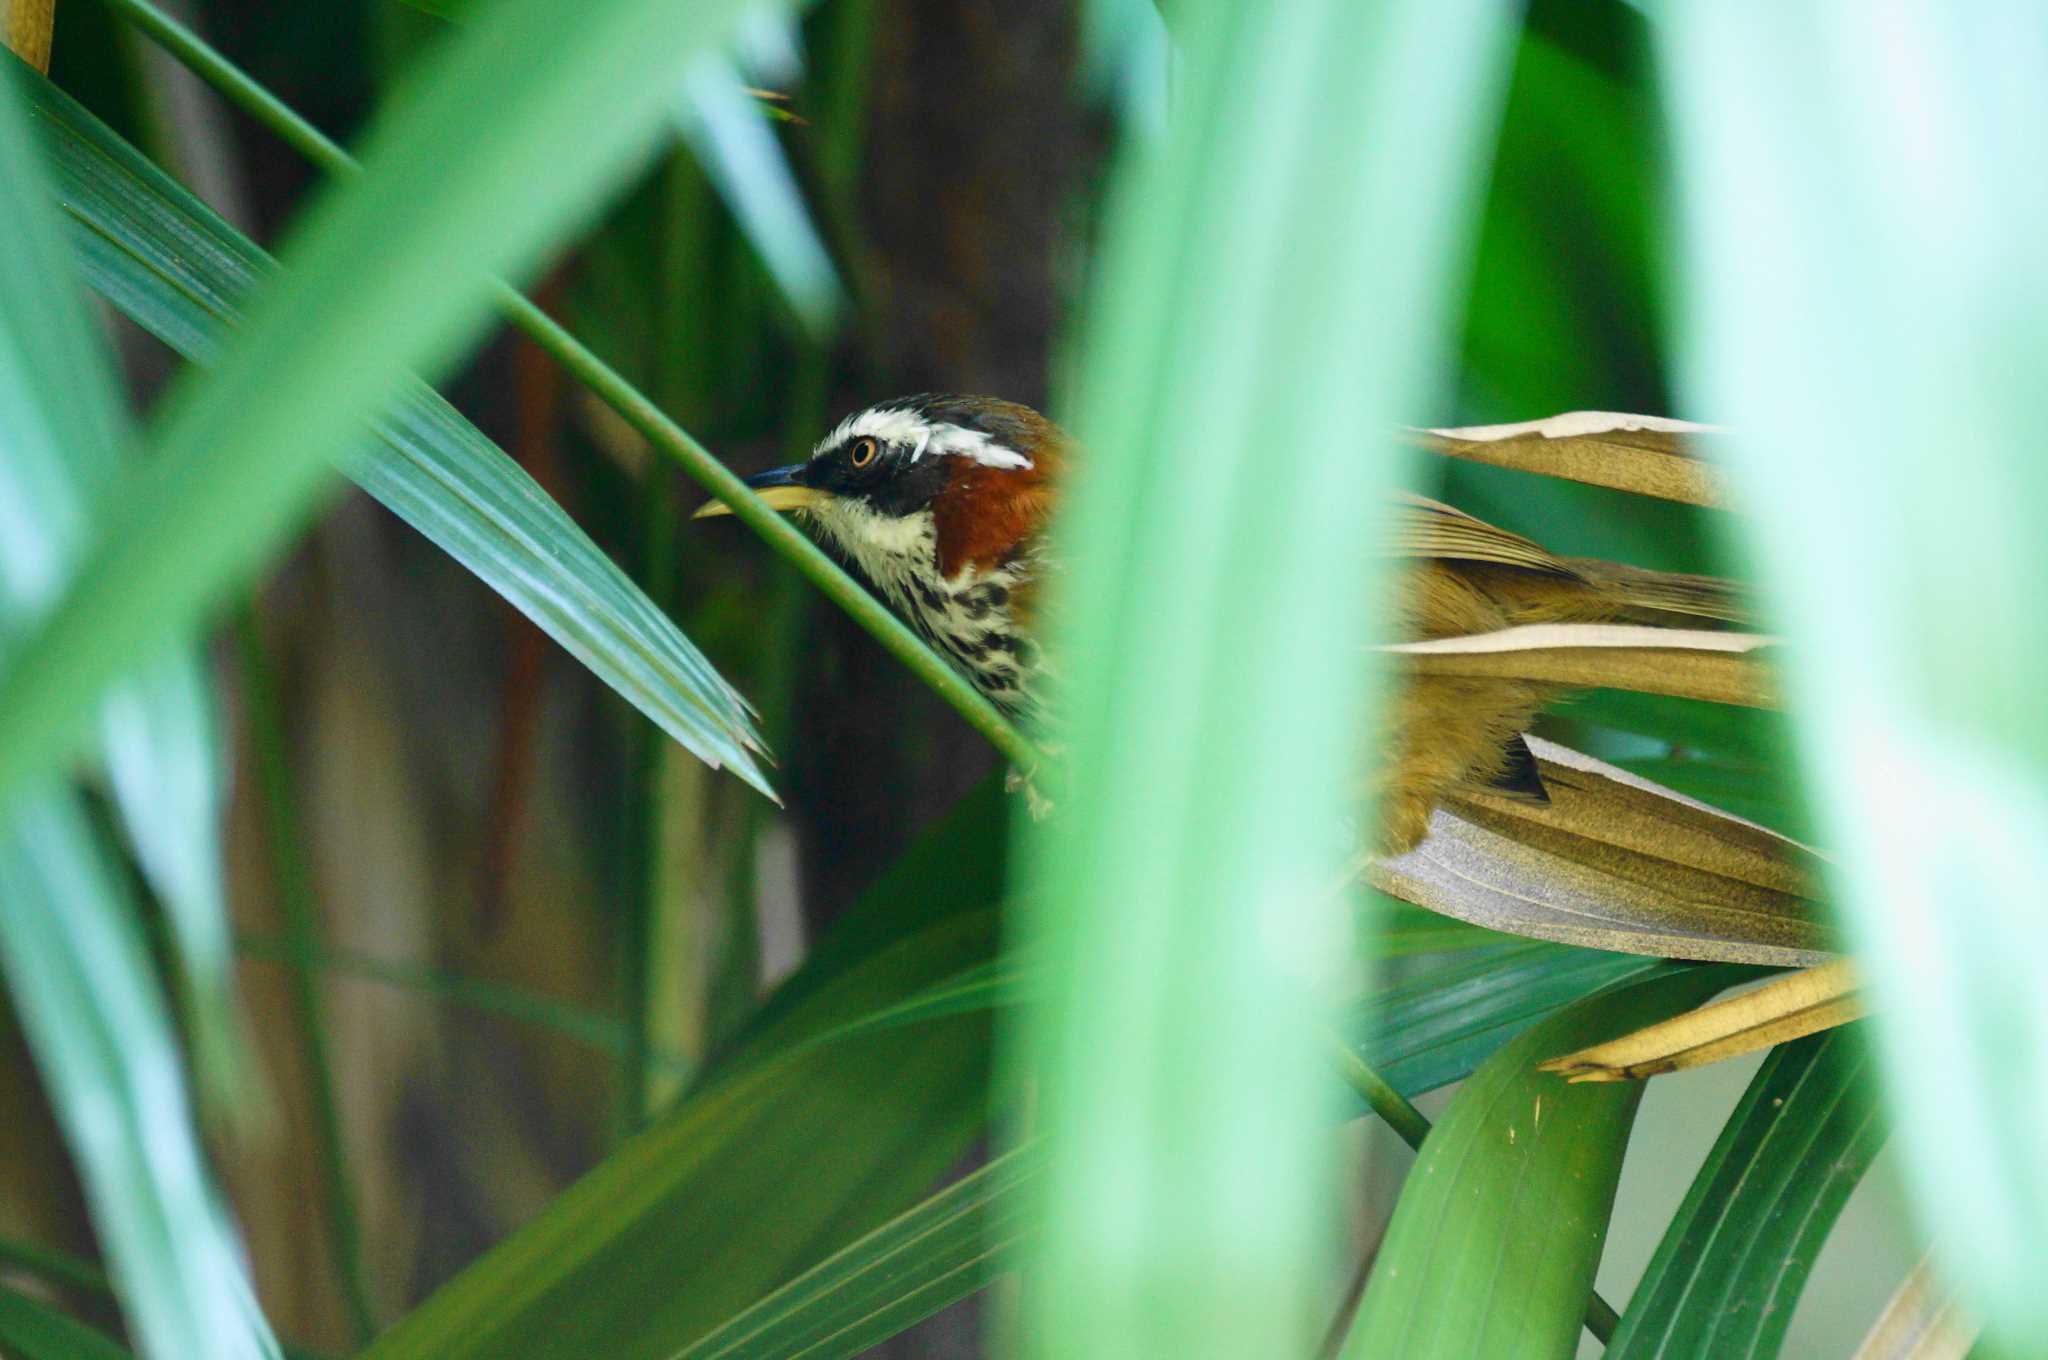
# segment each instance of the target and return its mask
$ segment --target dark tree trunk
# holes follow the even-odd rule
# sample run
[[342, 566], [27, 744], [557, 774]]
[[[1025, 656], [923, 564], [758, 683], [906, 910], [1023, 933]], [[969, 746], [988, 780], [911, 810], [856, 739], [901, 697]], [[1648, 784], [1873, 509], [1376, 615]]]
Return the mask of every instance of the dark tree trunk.
[[[981, 392], [1044, 406], [1055, 325], [1068, 298], [1077, 202], [1101, 163], [1101, 130], [1071, 96], [1077, 53], [1077, 8], [1067, 0], [878, 1], [871, 60], [870, 117], [859, 217], [861, 286], [866, 304], [859, 352], [836, 391], [833, 419], [881, 398], [919, 391]], [[814, 929], [842, 911], [912, 839], [998, 763], [986, 743], [833, 607], [810, 604], [816, 662], [801, 681], [793, 802], [804, 831], [804, 903]], [[871, 1352], [891, 1360], [964, 1360], [984, 1353], [979, 1296], [946, 1310]]]
[[[836, 389], [833, 418], [885, 397], [926, 390], [982, 392], [1043, 406], [1055, 323], [1072, 289], [1067, 261], [1075, 255], [1076, 203], [1097, 174], [1102, 140], [1099, 127], [1071, 95], [1077, 52], [1077, 15], [1069, 0], [945, 3], [932, 0], [877, 0], [865, 163], [860, 193], [859, 283], [865, 302], [860, 348]], [[814, 927], [835, 916], [929, 823], [996, 764], [987, 745], [834, 608], [817, 601], [810, 609], [817, 664], [804, 676], [791, 774], [804, 828], [805, 909]]]

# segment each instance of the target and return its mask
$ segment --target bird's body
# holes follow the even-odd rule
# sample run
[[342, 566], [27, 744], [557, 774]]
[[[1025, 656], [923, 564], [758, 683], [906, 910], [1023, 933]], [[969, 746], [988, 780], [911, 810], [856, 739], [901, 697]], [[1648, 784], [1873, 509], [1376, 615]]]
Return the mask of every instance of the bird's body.
[[[819, 442], [810, 460], [748, 479], [771, 505], [805, 514], [818, 534], [858, 567], [890, 605], [996, 705], [1015, 718], [1043, 724], [1049, 671], [1037, 638], [1039, 592], [1052, 568], [1046, 538], [1072, 444], [1059, 428], [1027, 407], [987, 397], [922, 395], [879, 404], [850, 417]], [[1409, 640], [1460, 637], [1536, 623], [1639, 623], [1696, 626], [1739, 618], [1740, 605], [1724, 582], [1554, 556], [1538, 545], [1435, 501], [1406, 496], [1397, 503], [1391, 550], [1411, 563], [1397, 614], [1398, 629]], [[1461, 785], [1541, 799], [1544, 790], [1520, 735], [1557, 688], [1525, 680], [1412, 674], [1403, 677], [1370, 762], [1382, 806], [1379, 849], [1397, 853], [1421, 841], [1437, 802]]]
[[1042, 662], [1032, 629], [1024, 620], [1019, 601], [1038, 579], [1038, 566], [1030, 553], [985, 564], [967, 564], [949, 576], [932, 569], [937, 558], [936, 527], [929, 512], [864, 528], [862, 534], [838, 541], [846, 555], [899, 615], [985, 695], [1014, 720], [1034, 721], [1042, 717], [1038, 680]]

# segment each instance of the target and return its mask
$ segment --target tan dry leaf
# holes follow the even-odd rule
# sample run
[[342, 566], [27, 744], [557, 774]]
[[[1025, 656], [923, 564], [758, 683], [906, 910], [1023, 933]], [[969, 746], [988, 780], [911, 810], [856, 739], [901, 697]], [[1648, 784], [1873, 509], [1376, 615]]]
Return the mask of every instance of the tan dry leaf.
[[41, 73], [48, 75], [54, 20], [54, 0], [0, 0], [0, 40], [21, 59]]
[[1841, 959], [1772, 980], [1760, 987], [1542, 1064], [1543, 1070], [1561, 1073], [1574, 1082], [1612, 1082], [1635, 1080], [1696, 1067], [1764, 1049], [1859, 1019], [1868, 1011], [1849, 960]]
[[1386, 529], [1387, 555], [1409, 557], [1444, 557], [1467, 561], [1488, 562], [1561, 575], [1574, 575], [1566, 561], [1531, 540], [1494, 525], [1441, 501], [1404, 491], [1395, 493], [1396, 512]]
[[[1660, 614], [1741, 624], [1751, 615], [1742, 585], [1712, 576], [1660, 571], [1597, 559], [1560, 557], [1537, 543], [1442, 502], [1403, 491], [1395, 497], [1395, 513], [1386, 528], [1387, 554], [1393, 556], [1506, 566], [1581, 583], [1607, 603]], [[1677, 619], [1659, 617], [1650, 621], [1669, 626]]]
[[1698, 629], [1659, 628], [1639, 625], [1562, 623], [1525, 625], [1488, 633], [1387, 645], [1382, 650], [1398, 655], [1415, 674], [1470, 678], [1514, 679], [1570, 688], [1612, 688], [1753, 707], [1775, 707], [1778, 696], [1768, 668], [1757, 654], [1777, 641], [1766, 635]]
[[1407, 430], [1403, 433], [1419, 446], [1445, 455], [1703, 507], [1724, 508], [1730, 503], [1722, 473], [1696, 456], [1696, 444], [1721, 432], [1719, 427], [1661, 417], [1605, 412], [1571, 412], [1532, 422], [1476, 427]]
[[1471, 789], [1448, 796], [1430, 819], [1428, 838], [1402, 856], [1364, 861], [1363, 872], [1372, 885], [1405, 901], [1494, 930], [1577, 945], [1652, 956], [1790, 966], [1824, 963], [1837, 946], [1818, 901], [1818, 853], [1786, 837], [1566, 748], [1534, 737], [1527, 739], [1550, 799], [1546, 804]]
[[1974, 1345], [1982, 1328], [1964, 1313], [1955, 1290], [1941, 1276], [1931, 1253], [1923, 1258], [1897, 1290], [1874, 1326], [1855, 1353], [1853, 1360], [1964, 1360]]

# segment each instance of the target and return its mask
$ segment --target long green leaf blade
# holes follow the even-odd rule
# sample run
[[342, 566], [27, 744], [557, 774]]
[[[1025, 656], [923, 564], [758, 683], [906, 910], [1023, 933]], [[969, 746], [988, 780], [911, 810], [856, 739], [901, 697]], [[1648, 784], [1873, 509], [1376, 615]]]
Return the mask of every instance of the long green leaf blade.
[[912, 1028], [877, 1029], [829, 1043], [811, 1042], [853, 1017], [882, 1009], [994, 954], [1007, 802], [993, 780], [925, 838], [844, 918], [767, 1003], [755, 1025], [682, 1102], [401, 1321], [366, 1353], [366, 1360], [465, 1360], [501, 1356], [667, 1360], [843, 1247], [918, 1203], [985, 1125], [989, 1046], [987, 1017], [952, 1015]]
[[[209, 1353], [249, 1358], [276, 1351], [255, 1304], [197, 1141], [177, 1046], [155, 970], [136, 936], [137, 910], [69, 789], [48, 781], [0, 803], [0, 970], [75, 1156], [126, 1310], [151, 1356]], [[0, 227], [0, 421], [0, 513], [22, 521], [8, 526], [0, 607], [0, 657], [12, 649], [22, 624], [48, 602], [71, 568], [95, 489], [90, 480], [121, 453], [119, 418], [105, 364], [87, 328], [31, 138], [11, 99], [0, 99]], [[180, 942], [193, 944], [194, 984], [206, 988], [216, 1040], [226, 1022], [225, 920], [216, 899], [171, 904]], [[168, 840], [192, 836], [203, 859], [213, 844], [211, 828], [179, 829], [195, 808], [140, 808], [131, 820]], [[133, 745], [160, 755], [159, 735], [144, 718]], [[205, 785], [211, 757], [190, 756]], [[211, 918], [189, 919], [193, 907], [211, 910]], [[203, 819], [212, 807], [204, 796], [195, 812]]]
[[1769, 1360], [1777, 1355], [1812, 1266], [1838, 1215], [1885, 1140], [1864, 1038], [1859, 1027], [1812, 1036], [1777, 1048], [1758, 1071], [1708, 1157], [1653, 1257], [1607, 1353], [1615, 1359]]
[[1352, 1010], [1344, 1031], [1363, 1059], [1404, 1095], [1415, 1096], [1458, 1080], [1514, 1036], [1556, 1010], [1608, 985], [1673, 968], [1664, 961], [1538, 942], [1508, 942], [1477, 949], [1377, 993]]
[[[1685, 966], [1660, 960], [1540, 942], [1508, 940], [1466, 950], [1449, 962], [1425, 970], [1360, 1002], [1349, 1014], [1342, 1029], [1357, 1055], [1405, 1096], [1414, 1097], [1461, 1079], [1495, 1050], [1554, 1011], [1608, 985]], [[1045, 989], [1041, 974], [1017, 959], [998, 959], [972, 966], [901, 1002], [859, 1017], [813, 1041], [830, 1041], [861, 1030], [914, 1024], [953, 1014], [1005, 1008], [1027, 1002]]]
[[1050, 1154], [1045, 1233], [1019, 1328], [1023, 1355], [1089, 1354], [1109, 1338], [1128, 1356], [1294, 1355], [1313, 1346], [1310, 1287], [1329, 1236], [1328, 1075], [1318, 1071], [1304, 968], [1338, 936], [1327, 893], [1344, 855], [1337, 823], [1350, 800], [1372, 561], [1356, 509], [1396, 479], [1398, 453], [1370, 432], [1394, 427], [1441, 375], [1443, 294], [1512, 39], [1509, 7], [1481, 0], [1370, 4], [1312, 0], [1287, 6], [1184, 3], [1172, 9], [1186, 59], [1172, 128], [1122, 180], [1082, 357], [1075, 427], [1090, 460], [1059, 532], [1072, 571], [1060, 604], [1073, 787], [1038, 864], [1050, 995], [1027, 1019], [1027, 1050]]
[[805, 326], [820, 338], [829, 336], [846, 303], [840, 281], [798, 187], [795, 175], [757, 98], [743, 86], [738, 70], [724, 57], [706, 57], [685, 72], [683, 130], [699, 162], [731, 210], [753, 248]]
[[100, 1332], [40, 1302], [0, 1284], [0, 1352], [24, 1360], [128, 1360], [129, 1353]]
[[149, 1355], [165, 1360], [196, 1355], [274, 1357], [277, 1349], [259, 1315], [197, 1140], [168, 1016], [134, 923], [134, 908], [78, 805], [63, 789], [46, 786], [14, 801], [0, 835], [0, 964], [79, 1164], [120, 1297]]
[[325, 192], [296, 233], [287, 264], [215, 371], [182, 383], [166, 402], [152, 457], [113, 497], [97, 542], [56, 608], [27, 638], [0, 680], [0, 794], [73, 751], [83, 720], [120, 668], [194, 625], [227, 589], [256, 569], [311, 507], [331, 462], [360, 441], [362, 424], [395, 400], [409, 370], [438, 368], [476, 331], [494, 294], [490, 274], [522, 270], [627, 170], [663, 115], [676, 65], [717, 38], [739, 0], [681, 4], [644, 0], [594, 0], [567, 10], [546, 0], [504, 0], [457, 34], [406, 84], [370, 135], [360, 178]]
[[1459, 1091], [1425, 1143], [1402, 1192], [1343, 1353], [1347, 1360], [1463, 1360], [1474, 1355], [1519, 1360], [1572, 1356], [1586, 1311], [1629, 1134], [1641, 1093], [1641, 1084], [1572, 1084], [1536, 1068], [1539, 1061], [1687, 1009], [1727, 983], [1729, 970], [1712, 967], [1640, 980], [1581, 1002], [1542, 1023], [1493, 1055]]
[[[1012, 1266], [1037, 1229], [1029, 1209], [1043, 1191], [1043, 1149], [1029, 1144], [940, 1192], [738, 1315], [684, 1353], [690, 1357], [744, 1354], [755, 1360], [797, 1356], [812, 1360], [851, 1355], [975, 1291]], [[1456, 973], [1449, 985], [1392, 987], [1375, 999], [1367, 1053], [1393, 1052], [1398, 1066], [1382, 1074], [1405, 1097], [1465, 1077], [1492, 1050], [1547, 1013], [1599, 986], [1671, 968], [1658, 961], [1543, 945], [1512, 944], [1482, 951], [1466, 966], [1433, 971]], [[896, 1007], [887, 1007], [808, 1042], [834, 1042], [859, 1030], [929, 1020], [976, 1000], [984, 1006], [1015, 1001], [1021, 981], [1002, 963], [974, 965]], [[1457, 1023], [1455, 1011], [1478, 1010], [1470, 1023]], [[1612, 961], [1608, 970], [1586, 967], [1593, 960]]]
[[[734, 511], [734, 515], [873, 637], [1021, 769], [1037, 767], [1044, 757], [993, 704], [939, 656], [903, 621], [800, 529], [746, 490], [739, 478], [614, 369], [509, 285], [499, 284], [497, 302], [508, 319], [545, 349], [654, 446]], [[176, 21], [145, 0], [110, 0], [111, 6], [140, 27], [173, 56], [332, 175], [353, 174], [360, 168], [345, 152]], [[839, 178], [852, 171], [850, 166], [839, 166]]]
[[[405, 402], [371, 424], [377, 445], [346, 469], [356, 482], [475, 573], [678, 741], [712, 765], [725, 764], [766, 793], [766, 782], [749, 751], [759, 747], [746, 706], [683, 635], [517, 464], [424, 385], [410, 382]], [[60, 200], [73, 225], [73, 241], [90, 284], [145, 328], [191, 359], [212, 363], [241, 315], [242, 303], [276, 272], [260, 250], [56, 88], [35, 79], [24, 83], [54, 160]]]
[[[103, 344], [91, 325], [55, 217], [43, 200], [45, 175], [24, 161], [10, 175], [8, 247], [0, 261], [0, 303], [10, 319], [0, 330], [0, 625], [16, 633], [55, 599], [90, 541], [93, 514], [130, 452], [131, 437]], [[231, 1044], [228, 926], [220, 866], [221, 774], [215, 748], [211, 694], [198, 655], [174, 647], [153, 658], [110, 694], [101, 712], [101, 735], [115, 800], [141, 866], [165, 907], [184, 977], [201, 1065], [211, 1075], [224, 1078]]]
[[1682, 2], [1661, 7], [1658, 36], [1679, 154], [1690, 292], [1685, 372], [1695, 405], [1732, 427], [1730, 461], [1787, 641], [1786, 691], [1842, 913], [1873, 996], [1873, 1026], [1912, 1190], [1956, 1279], [2001, 1345], [2029, 1354], [2048, 1346], [2048, 1168], [2038, 1132], [2048, 1126], [2048, 990], [2040, 985], [2042, 883], [2048, 880], [2048, 620], [2048, 463], [2039, 448], [2048, 413], [2036, 361], [2048, 348], [2048, 190], [2037, 131], [2048, 119], [2048, 14], [2031, 5]]
[[164, 651], [110, 693], [101, 714], [104, 759], [122, 824], [139, 864], [166, 912], [189, 997], [196, 1052], [202, 1073], [226, 1078], [232, 1069], [234, 1047], [230, 969], [232, 950], [223, 868], [221, 824], [225, 794], [214, 703], [202, 649], [190, 648]]
[[1042, 1149], [1029, 1145], [1006, 1153], [846, 1248], [675, 1355], [674, 1360], [831, 1360], [854, 1356], [985, 1285], [1011, 1265], [1014, 1252], [1030, 1230], [1031, 1180], [1042, 1172]]

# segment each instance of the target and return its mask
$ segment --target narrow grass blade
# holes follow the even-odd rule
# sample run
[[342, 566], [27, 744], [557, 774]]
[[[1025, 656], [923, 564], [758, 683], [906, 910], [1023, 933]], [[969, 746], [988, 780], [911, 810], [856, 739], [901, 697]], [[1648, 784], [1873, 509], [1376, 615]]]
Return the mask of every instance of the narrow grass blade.
[[43, 788], [14, 802], [0, 837], [0, 967], [78, 1162], [120, 1297], [148, 1355], [166, 1360], [202, 1354], [236, 1358], [276, 1356], [276, 1347], [258, 1313], [195, 1133], [175, 1043], [153, 971], [134, 925], [135, 907], [74, 799], [59, 788]]
[[985, 1125], [989, 1052], [988, 1017], [956, 1014], [910, 1028], [872, 1030], [827, 1044], [812, 1041], [857, 1016], [881, 1010], [995, 954], [1006, 801], [992, 782], [925, 838], [817, 947], [750, 1028], [683, 1101], [395, 1326], [365, 1354], [375, 1358], [556, 1357], [666, 1360], [824, 1259], [920, 1202]]
[[493, 297], [492, 273], [522, 271], [626, 172], [661, 120], [675, 64], [710, 45], [738, 7], [738, 0], [682, 5], [651, 0], [592, 0], [569, 11], [546, 0], [503, 0], [451, 38], [400, 92], [369, 137], [360, 178], [326, 192], [294, 234], [287, 264], [215, 371], [185, 381], [167, 398], [150, 457], [111, 500], [95, 544], [55, 608], [26, 638], [0, 680], [0, 793], [74, 752], [84, 720], [121, 668], [196, 625], [230, 588], [258, 568], [311, 509], [333, 461], [360, 444], [362, 425], [399, 397], [408, 370], [440, 368], [475, 334]]
[[2037, 968], [2048, 940], [2040, 887], [2048, 878], [2048, 626], [2048, 465], [2039, 448], [2048, 410], [2033, 358], [2048, 350], [2048, 193], [2036, 130], [2048, 120], [2048, 13], [2031, 6], [1827, 0], [1806, 5], [1679, 3], [1659, 7], [1658, 36], [1680, 167], [1688, 291], [1683, 374], [1695, 405], [1730, 425], [1729, 466], [1787, 639], [1786, 696], [1815, 799], [1816, 836], [1840, 856], [1831, 873], [1856, 955], [1871, 985], [1875, 1044], [1887, 1077], [1911, 1191], [1991, 1338], [2022, 1353], [2048, 1348], [2048, 1168], [2038, 1132], [2048, 1126], [2048, 997]]
[[[614, 1017], [597, 1014], [531, 991], [406, 961], [383, 959], [349, 951], [321, 952], [306, 957], [290, 943], [278, 937], [238, 936], [237, 951], [245, 959], [365, 981], [410, 994], [425, 1003], [470, 1009], [480, 1014], [495, 1016], [563, 1037], [613, 1056], [624, 1053], [627, 1043], [624, 1029]], [[656, 1052], [650, 1059], [667, 1075], [686, 1075], [694, 1066], [677, 1054]]]
[[0, 1268], [22, 1273], [71, 1289], [113, 1297], [113, 1289], [104, 1272], [94, 1263], [65, 1252], [12, 1238], [0, 1237]]
[[1019, 961], [991, 960], [965, 969], [899, 1003], [865, 1015], [818, 1037], [814, 1042], [829, 1042], [865, 1030], [892, 1028], [953, 1015], [991, 1011], [1026, 1001], [1034, 989], [1032, 974]]
[[1840, 1211], [1881, 1147], [1886, 1133], [1862, 1033], [1847, 1028], [1780, 1046], [1760, 1068], [1709, 1155], [1640, 1281], [1609, 1351], [1614, 1360], [1768, 1360], [1778, 1354], [1807, 1276]]
[[764, 265], [803, 324], [818, 338], [829, 335], [844, 306], [844, 295], [835, 270], [760, 101], [748, 92], [728, 58], [707, 55], [691, 65], [683, 79], [683, 134]]
[[344, 1131], [331, 1054], [323, 982], [312, 966], [321, 951], [320, 913], [288, 753], [288, 738], [274, 674], [264, 650], [254, 609], [245, 606], [236, 622], [244, 728], [260, 791], [255, 813], [269, 850], [268, 869], [292, 964], [289, 991], [312, 1123], [313, 1157], [320, 1171], [331, 1262], [358, 1346], [376, 1333], [375, 1309], [361, 1246], [361, 1218], [355, 1195], [354, 1163]]
[[[167, 1357], [207, 1353], [239, 1358], [275, 1354], [209, 1178], [183, 1082], [181, 1057], [154, 967], [137, 939], [136, 908], [70, 790], [52, 781], [0, 799], [0, 970], [73, 1152], [129, 1318], [150, 1356]], [[21, 519], [0, 532], [9, 561], [0, 630], [0, 656], [12, 650], [25, 619], [47, 604], [69, 576], [94, 489], [87, 480], [119, 456], [121, 431], [104, 359], [95, 349], [70, 278], [34, 148], [11, 97], [0, 98], [0, 181], [11, 188], [0, 209], [8, 243], [0, 267], [0, 515]], [[226, 1027], [225, 919], [218, 899], [173, 902], [179, 943], [195, 946], [193, 981], [211, 1003], [206, 1015], [217, 1044]], [[204, 858], [214, 844], [210, 827], [179, 829], [194, 809], [142, 807], [132, 818], [161, 836], [165, 852]], [[162, 729], [146, 725], [123, 755], [163, 755]], [[187, 761], [209, 785], [210, 756]], [[196, 848], [164, 842], [196, 837]]]
[[[1030, 1209], [1043, 1192], [1043, 1148], [1026, 1144], [938, 1193], [738, 1315], [683, 1353], [690, 1358], [746, 1354], [752, 1360], [795, 1355], [814, 1360], [853, 1355], [936, 1310], [977, 1291], [1013, 1265], [1038, 1229]], [[1353, 1047], [1369, 1061], [1391, 1051], [1395, 1064], [1383, 1074], [1400, 1099], [1464, 1077], [1494, 1048], [1551, 1011], [1609, 983], [1671, 969], [1659, 962], [1540, 944], [1507, 943], [1457, 969], [1458, 979], [1391, 988], [1373, 1003], [1374, 1038]], [[1000, 965], [990, 963], [966, 970], [921, 996], [956, 998], [989, 982]], [[900, 1023], [914, 1001], [873, 1013], [876, 1023]], [[864, 1026], [856, 1021], [813, 1042], [832, 1042]], [[1416, 1122], [1417, 1141], [1428, 1125]]]
[[1633, 982], [1578, 1003], [1527, 1032], [1492, 1056], [1459, 1091], [1425, 1143], [1409, 1175], [1342, 1354], [1349, 1360], [1461, 1360], [1474, 1356], [1571, 1357], [1586, 1312], [1641, 1085], [1573, 1086], [1535, 1066], [1543, 1058], [1696, 1005], [1728, 981], [1724, 969], [1706, 968]]
[[33, 1298], [0, 1284], [0, 1351], [19, 1360], [128, 1360], [130, 1353], [106, 1335]]
[[860, 1354], [948, 1304], [979, 1290], [1012, 1265], [1017, 1248], [1030, 1233], [1030, 1179], [1042, 1173], [1043, 1150], [1031, 1145], [1008, 1152], [857, 1241], [675, 1355], [676, 1360], [838, 1360]]
[[[479, 576], [679, 742], [712, 765], [726, 765], [766, 793], [766, 781], [750, 752], [760, 748], [746, 706], [691, 644], [514, 461], [425, 386], [411, 383], [406, 401], [373, 423], [376, 445], [347, 469], [356, 481]], [[139, 323], [187, 356], [207, 363], [217, 358], [246, 299], [275, 274], [274, 266], [256, 247], [52, 85], [33, 81], [26, 92], [53, 158], [59, 194], [88, 283]]]
[[1023, 1355], [1068, 1356], [1114, 1344], [1129, 1357], [1302, 1354], [1313, 1345], [1311, 1293], [1330, 1213], [1325, 1134], [1329, 1092], [1306, 1002], [1308, 961], [1333, 952], [1337, 921], [1321, 913], [1342, 858], [1336, 811], [1348, 802], [1373, 564], [1358, 510], [1398, 481], [1393, 426], [1441, 375], [1445, 286], [1512, 39], [1509, 7], [1478, 0], [1364, 4], [1313, 0], [1284, 7], [1187, 2], [1172, 11], [1187, 63], [1165, 145], [1146, 144], [1124, 173], [1081, 354], [1075, 429], [1091, 458], [1058, 530], [1068, 562], [1061, 664], [1071, 680], [1072, 795], [1043, 838], [1030, 938], [1046, 939], [1048, 1000], [1029, 1013], [1024, 1048], [1049, 1150], [1046, 1232], [1017, 1329]]
[[[130, 453], [130, 432], [103, 344], [95, 333], [63, 241], [59, 215], [47, 201], [46, 178], [21, 130], [11, 122], [0, 177], [11, 189], [0, 215], [8, 248], [0, 253], [0, 628], [18, 633], [56, 598], [90, 541], [92, 516]], [[211, 696], [199, 657], [173, 646], [135, 671], [108, 697], [101, 714], [101, 735], [115, 800], [138, 860], [167, 911], [201, 1071], [227, 1088], [232, 1066], [228, 930], [220, 867], [221, 773], [215, 747]]]

